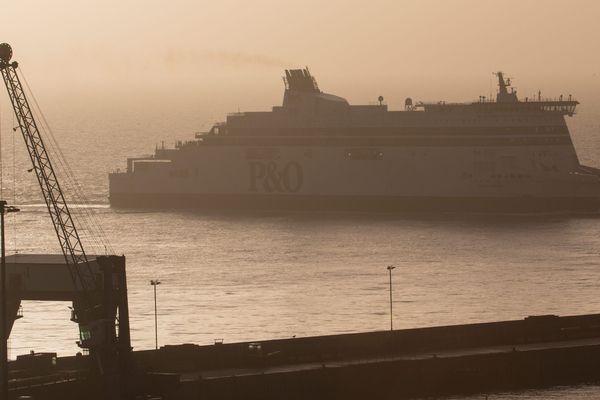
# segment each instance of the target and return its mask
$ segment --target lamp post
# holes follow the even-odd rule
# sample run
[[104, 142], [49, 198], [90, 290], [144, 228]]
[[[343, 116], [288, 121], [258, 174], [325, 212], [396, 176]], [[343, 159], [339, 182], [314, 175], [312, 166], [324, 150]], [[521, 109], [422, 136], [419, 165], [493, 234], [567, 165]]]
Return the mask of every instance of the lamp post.
[[390, 331], [393, 331], [393, 306], [392, 299], [393, 301], [392, 292], [392, 270], [396, 267], [392, 265], [387, 265], [387, 269], [389, 272], [389, 292], [390, 312]]
[[1, 351], [0, 358], [2, 393], [1, 398], [6, 399], [8, 398], [8, 326], [7, 303], [7, 290], [8, 288], [6, 276], [6, 266], [4, 217], [6, 213], [19, 211], [18, 207], [8, 206], [5, 200], [0, 200], [0, 244], [1, 248], [0, 253], [0, 309], [0, 332], [1, 344], [0, 349]]
[[157, 286], [161, 284], [162, 283], [158, 280], [151, 280], [150, 283], [154, 288], [154, 306], [155, 326], [155, 349], [158, 349], [158, 339], [157, 318]]

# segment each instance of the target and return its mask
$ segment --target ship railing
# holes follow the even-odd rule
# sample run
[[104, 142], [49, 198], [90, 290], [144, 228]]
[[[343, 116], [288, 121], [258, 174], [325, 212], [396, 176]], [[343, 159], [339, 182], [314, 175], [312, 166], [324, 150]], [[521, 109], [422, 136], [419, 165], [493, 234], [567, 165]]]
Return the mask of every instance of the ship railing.
[[534, 112], [536, 111], [557, 113], [571, 116], [575, 114], [575, 110], [579, 102], [571, 98], [568, 100], [557, 99], [539, 99], [531, 101], [505, 102], [498, 102], [494, 100], [480, 99], [482, 100], [471, 103], [448, 103], [444, 101], [434, 102], [418, 102], [415, 107], [418, 108], [440, 111], [449, 111], [456, 108], [463, 107], [481, 107], [482, 111], [486, 111], [523, 112]]
[[480, 98], [471, 102], [457, 102], [435, 101], [420, 101], [415, 104], [415, 107], [438, 106], [446, 106], [450, 107], [455, 106], [467, 106], [473, 104], [521, 104], [525, 103], [530, 104], [555, 105], [576, 105], [580, 103], [569, 95], [569, 99], [564, 99], [562, 96], [557, 98], [541, 98], [531, 99], [526, 97], [524, 100], [516, 102], [502, 102], [498, 103], [495, 99], [488, 98], [482, 95]]
[[[542, 97], [538, 96], [532, 97], [526, 97], [518, 102], [516, 103], [550, 103], [569, 102], [573, 102], [578, 103], [576, 99], [571, 95], [565, 98], [562, 94], [558, 97]], [[496, 99], [492, 97], [480, 96], [478, 99], [473, 101], [473, 103], [497, 103]], [[436, 104], [441, 103], [439, 102], [427, 102], [426, 104]], [[460, 104], [458, 103], [447, 103], [450, 104]], [[442, 103], [445, 104], [445, 102], [441, 102]]]

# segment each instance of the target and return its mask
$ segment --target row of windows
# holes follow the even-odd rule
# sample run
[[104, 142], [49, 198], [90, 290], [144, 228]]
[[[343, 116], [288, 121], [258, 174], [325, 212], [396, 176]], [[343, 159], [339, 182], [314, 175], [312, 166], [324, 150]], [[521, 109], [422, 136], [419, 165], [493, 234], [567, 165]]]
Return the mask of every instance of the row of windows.
[[274, 127], [230, 128], [228, 134], [219, 136], [242, 136], [246, 137], [275, 136], [299, 136], [303, 137], [326, 136], [408, 136], [413, 135], [417, 136], [446, 135], [450, 136], [471, 135], [483, 136], [496, 135], [523, 135], [546, 134], [568, 134], [568, 126], [460, 126], [449, 126], [440, 124], [439, 126], [415, 127], [382, 126], [330, 127]]
[[[502, 174], [498, 173], [494, 173], [489, 175], [489, 178], [494, 179], [505, 179], [503, 180], [510, 179], [530, 179], [531, 175], [524, 173], [506, 173]], [[473, 179], [474, 175], [471, 173], [464, 172], [460, 175], [462, 179]], [[481, 177], [478, 178], [481, 179]]]
[[490, 177], [496, 179], [527, 179], [532, 177], [528, 174], [518, 173], [507, 173], [503, 174], [495, 173], [496, 174], [491, 174]]
[[382, 151], [375, 149], [355, 149], [349, 150], [345, 153], [345, 158], [351, 160], [379, 160], [383, 159], [384, 155]]

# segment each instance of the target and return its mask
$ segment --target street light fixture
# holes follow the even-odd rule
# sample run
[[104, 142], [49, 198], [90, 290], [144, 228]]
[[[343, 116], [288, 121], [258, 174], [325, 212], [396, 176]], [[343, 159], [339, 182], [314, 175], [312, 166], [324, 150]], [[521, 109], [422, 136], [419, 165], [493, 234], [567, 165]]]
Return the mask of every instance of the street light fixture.
[[392, 265], [387, 265], [387, 269], [389, 272], [389, 291], [390, 311], [390, 331], [393, 331], [393, 304], [392, 299], [393, 301], [392, 292], [392, 270], [396, 268], [396, 267]]
[[155, 324], [155, 349], [158, 349], [158, 339], [157, 318], [157, 286], [161, 284], [162, 283], [158, 280], [151, 280], [150, 283], [154, 288], [154, 304]]
[[6, 213], [15, 212], [19, 211], [17, 207], [8, 206], [6, 201], [0, 199], [0, 244], [1, 248], [0, 253], [0, 325], [0, 333], [1, 343], [0, 348], [1, 352], [0, 357], [1, 379], [2, 389], [1, 396], [4, 400], [8, 398], [8, 327], [7, 302], [7, 290], [8, 288], [6, 276], [5, 232], [4, 227], [4, 217]]

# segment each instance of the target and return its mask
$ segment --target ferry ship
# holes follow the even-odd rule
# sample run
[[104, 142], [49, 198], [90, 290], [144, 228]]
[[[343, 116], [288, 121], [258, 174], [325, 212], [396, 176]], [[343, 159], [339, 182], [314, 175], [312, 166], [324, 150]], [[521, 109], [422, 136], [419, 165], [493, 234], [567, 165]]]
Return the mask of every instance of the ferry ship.
[[403, 110], [390, 111], [380, 96], [377, 105], [350, 105], [344, 98], [322, 92], [308, 69], [285, 70], [283, 104], [265, 112], [240, 112], [228, 115], [225, 122], [217, 123], [206, 133], [197, 133], [193, 140], [179, 142], [172, 148], [158, 147], [152, 156], [127, 159], [127, 171], [109, 174], [109, 196], [112, 207], [187, 207], [213, 209], [304, 210], [366, 211], [371, 212], [400, 211], [505, 211], [509, 212], [596, 211], [600, 210], [600, 169], [580, 165], [565, 119], [574, 115], [578, 102], [572, 98], [544, 99], [540, 97], [520, 99], [502, 72], [497, 72], [498, 88], [495, 100], [483, 97], [471, 103], [425, 103], [406, 98]]

